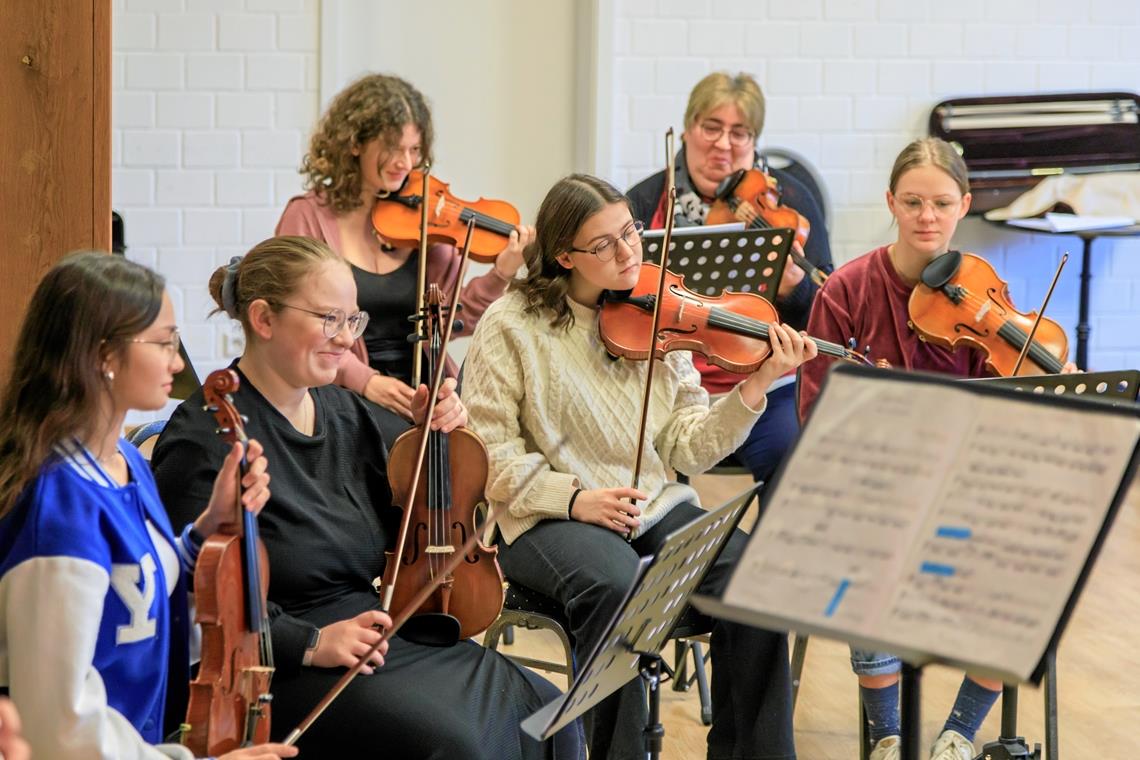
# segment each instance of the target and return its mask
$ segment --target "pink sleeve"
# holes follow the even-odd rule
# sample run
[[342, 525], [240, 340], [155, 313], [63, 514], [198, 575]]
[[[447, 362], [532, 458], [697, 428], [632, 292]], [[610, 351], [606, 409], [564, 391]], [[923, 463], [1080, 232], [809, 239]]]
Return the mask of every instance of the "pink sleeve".
[[308, 237], [328, 243], [322, 231], [314, 200], [309, 196], [298, 196], [291, 199], [282, 213], [275, 230], [275, 235], [291, 235]]

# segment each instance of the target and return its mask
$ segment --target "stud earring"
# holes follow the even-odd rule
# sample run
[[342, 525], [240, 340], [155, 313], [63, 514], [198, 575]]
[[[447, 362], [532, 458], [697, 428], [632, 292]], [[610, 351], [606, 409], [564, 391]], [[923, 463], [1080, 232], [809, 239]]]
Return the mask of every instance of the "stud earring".
[[103, 374], [104, 374], [105, 379], [109, 382], [113, 381], [115, 376], [113, 370], [105, 370]]

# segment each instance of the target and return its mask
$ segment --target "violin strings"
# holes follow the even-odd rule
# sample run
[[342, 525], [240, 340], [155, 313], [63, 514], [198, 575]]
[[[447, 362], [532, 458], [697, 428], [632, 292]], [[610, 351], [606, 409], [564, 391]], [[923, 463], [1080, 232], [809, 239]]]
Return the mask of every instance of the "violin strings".
[[[763, 321], [749, 318], [719, 307], [710, 308], [709, 323], [718, 326], [733, 328], [745, 334], [753, 333], [758, 337], [767, 340], [769, 325]], [[846, 348], [831, 342], [813, 338], [820, 351], [827, 354], [841, 358], [849, 358], [849, 352]]]
[[[992, 310], [988, 310], [980, 319], [974, 321], [984, 323], [987, 328], [994, 330], [998, 336], [1003, 338], [1013, 347], [1019, 350], [1025, 345], [1028, 335], [1021, 327]], [[1035, 338], [1031, 343], [1027, 356], [1044, 369], [1059, 373], [1061, 365], [1058, 359]], [[960, 303], [977, 311], [982, 309], [988, 301], [963, 286], [959, 286], [963, 295]], [[1002, 323], [995, 328], [993, 324], [994, 319], [1000, 319]]]

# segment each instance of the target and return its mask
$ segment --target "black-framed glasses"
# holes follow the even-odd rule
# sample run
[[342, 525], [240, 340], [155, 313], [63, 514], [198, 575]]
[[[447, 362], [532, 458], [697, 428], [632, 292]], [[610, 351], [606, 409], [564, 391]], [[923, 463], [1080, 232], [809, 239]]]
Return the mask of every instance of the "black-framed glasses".
[[642, 240], [641, 236], [644, 230], [644, 225], [639, 219], [630, 222], [617, 238], [607, 237], [599, 242], [589, 249], [583, 249], [571, 247], [570, 251], [590, 254], [596, 256], [599, 261], [604, 263], [613, 259], [616, 254], [618, 241], [619, 239], [625, 242], [631, 249], [641, 244]]
[[753, 133], [745, 127], [737, 126], [729, 128], [719, 121], [712, 120], [699, 123], [699, 129], [702, 137], [711, 143], [716, 143], [727, 130], [730, 146], [741, 147], [750, 144], [754, 141]]
[[326, 312], [320, 312], [279, 302], [278, 306], [303, 312], [322, 319], [323, 323], [323, 330], [325, 337], [332, 339], [339, 335], [347, 323], [351, 336], [355, 340], [362, 335], [369, 321], [369, 314], [363, 310], [348, 316], [344, 311], [338, 308], [333, 308]]
[[170, 337], [166, 340], [131, 339], [129, 342], [133, 343], [157, 345], [166, 349], [167, 353], [172, 356], [178, 353], [181, 343], [180, 333], [176, 327], [170, 332]]

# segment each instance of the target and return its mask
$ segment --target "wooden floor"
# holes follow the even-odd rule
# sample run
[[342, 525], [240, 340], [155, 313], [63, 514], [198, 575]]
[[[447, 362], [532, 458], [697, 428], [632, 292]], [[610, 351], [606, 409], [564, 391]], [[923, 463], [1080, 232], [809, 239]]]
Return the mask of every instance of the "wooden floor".
[[[1131, 757], [1140, 743], [1140, 498], [1133, 498], [1122, 509], [1061, 643], [1058, 658], [1060, 757], [1070, 760]], [[815, 638], [809, 646], [795, 722], [797, 750], [800, 760], [853, 760], [858, 757], [857, 686], [849, 665], [847, 645]], [[663, 759], [676, 760], [704, 757], [706, 728], [701, 724], [696, 689], [688, 693], [673, 692], [667, 684], [662, 691], [662, 715], [666, 733]], [[936, 667], [923, 672], [923, 729], [928, 742], [939, 732], [961, 681], [961, 673]], [[1019, 702], [1019, 731], [1030, 743], [1043, 742], [1043, 691], [1023, 686]], [[717, 505], [749, 484], [743, 477], [705, 476], [693, 481], [706, 505]], [[553, 639], [542, 632], [519, 631], [514, 646], [501, 648], [505, 652], [523, 652], [548, 657], [558, 650]], [[979, 735], [979, 746], [998, 737], [1000, 725], [1000, 700]], [[550, 676], [559, 686], [566, 688], [562, 676]], [[747, 515], [744, 525], [751, 526], [755, 515]], [[1132, 495], [1140, 497], [1140, 487]]]

